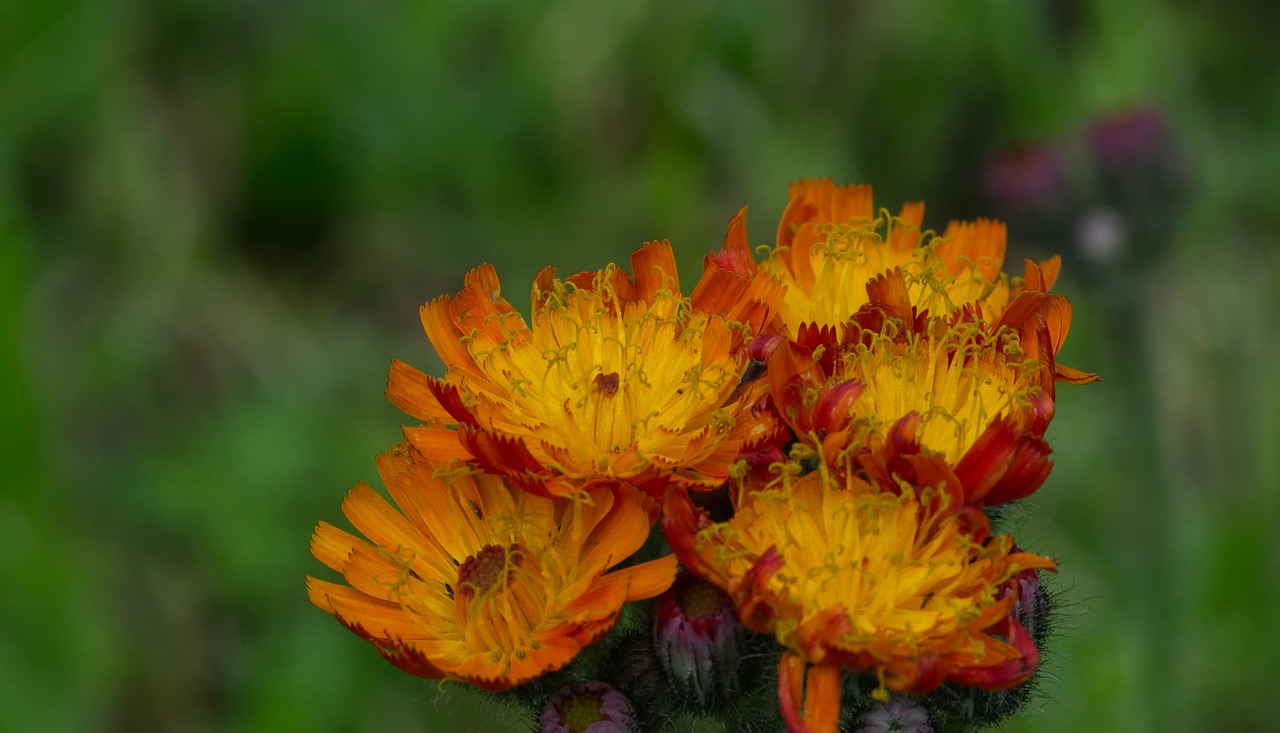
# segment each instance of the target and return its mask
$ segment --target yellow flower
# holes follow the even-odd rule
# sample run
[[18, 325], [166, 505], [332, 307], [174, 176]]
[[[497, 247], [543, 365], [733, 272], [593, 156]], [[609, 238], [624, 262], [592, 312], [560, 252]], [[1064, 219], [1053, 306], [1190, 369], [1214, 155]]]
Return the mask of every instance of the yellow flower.
[[760, 267], [780, 277], [788, 287], [780, 311], [791, 336], [802, 322], [834, 326], [842, 323], [868, 301], [864, 285], [878, 274], [902, 266], [911, 276], [913, 302], [924, 311], [971, 301], [986, 293], [999, 275], [1005, 248], [1005, 226], [986, 220], [963, 225], [953, 222], [941, 246], [922, 247], [921, 230], [924, 208], [920, 202], [904, 204], [896, 217], [878, 216], [872, 205], [872, 188], [868, 185], [835, 186], [828, 178], [794, 183], [779, 227], [777, 245]]
[[[870, 300], [866, 287], [875, 277], [898, 268], [904, 273], [911, 304], [938, 317], [970, 305], [988, 322], [995, 322], [1016, 295], [1029, 288], [1026, 279], [1011, 279], [1001, 272], [1008, 234], [1004, 223], [983, 219], [970, 222], [951, 221], [939, 238], [921, 230], [924, 208], [921, 202], [904, 204], [896, 217], [874, 209], [870, 185], [834, 185], [829, 178], [795, 182], [790, 186], [789, 201], [780, 222], [775, 246], [758, 265], [751, 255], [745, 231], [745, 209], [730, 222], [725, 248], [716, 255], [714, 265], [748, 275], [760, 270], [781, 282], [787, 288], [773, 326], [793, 339], [803, 324], [839, 327]], [[1040, 265], [1028, 264], [1028, 273], [1047, 291], [1059, 267], [1056, 257]]]
[[[735, 601], [744, 626], [773, 635], [787, 648], [780, 667], [780, 700], [793, 730], [801, 718], [814, 731], [835, 731], [839, 705], [839, 669], [875, 673], [881, 682], [880, 697], [888, 690], [922, 694], [949, 680], [986, 689], [1004, 689], [1029, 679], [1039, 661], [1035, 645], [1012, 613], [1015, 599], [1005, 582], [1021, 569], [1054, 567], [1049, 559], [1016, 550], [1009, 535], [990, 537], [985, 514], [967, 505], [955, 487], [900, 487], [899, 493], [880, 492], [848, 476], [838, 479], [826, 471], [813, 471], [794, 481], [785, 476], [772, 487], [742, 493], [728, 522], [712, 522], [680, 491], [667, 494], [663, 529], [682, 564], [725, 590]], [[809, 690], [803, 694], [806, 666]]]
[[943, 479], [958, 479], [969, 503], [995, 504], [1026, 497], [1042, 484], [1051, 470], [1050, 447], [1043, 437], [1055, 411], [1055, 342], [1042, 311], [1033, 306], [1053, 303], [1048, 293], [1024, 293], [990, 326], [967, 308], [943, 318], [919, 314], [911, 303], [902, 271], [896, 268], [867, 284], [870, 302], [846, 322], [839, 336], [834, 328], [802, 327], [797, 341], [779, 344], [770, 355], [768, 373], [773, 404], [801, 444], [809, 446], [829, 466], [866, 473], [892, 489], [896, 477], [929, 485]]
[[510, 488], [502, 478], [424, 461], [403, 445], [379, 457], [378, 467], [399, 511], [364, 484], [356, 485], [342, 506], [345, 514], [367, 541], [321, 521], [310, 544], [313, 556], [342, 574], [348, 586], [308, 577], [309, 600], [371, 643], [388, 659], [408, 672], [427, 678], [459, 678], [485, 689], [503, 690], [565, 666], [578, 652], [613, 628], [624, 602], [657, 596], [673, 583], [676, 564], [671, 556], [609, 572], [643, 545], [652, 524], [641, 497], [631, 488], [590, 490], [583, 501], [545, 498]]
[[[721, 484], [742, 449], [774, 435], [776, 426], [752, 404], [762, 395], [763, 384], [739, 388], [747, 357], [743, 343], [753, 326], [704, 309], [682, 296], [669, 243], [650, 243], [631, 256], [635, 279], [614, 265], [561, 280], [550, 267], [534, 281], [531, 327], [501, 295], [494, 268], [486, 265], [470, 273], [457, 297], [441, 297], [422, 307], [423, 327], [448, 369], [442, 379], [431, 378], [398, 361], [392, 364], [387, 393], [391, 402], [426, 424], [405, 429], [406, 436], [423, 454], [441, 461], [460, 456], [527, 489], [566, 496], [594, 480], [629, 482], [659, 497], [668, 484], [690, 489], [711, 489]], [[763, 321], [763, 304], [749, 312], [734, 311], [745, 320]]]

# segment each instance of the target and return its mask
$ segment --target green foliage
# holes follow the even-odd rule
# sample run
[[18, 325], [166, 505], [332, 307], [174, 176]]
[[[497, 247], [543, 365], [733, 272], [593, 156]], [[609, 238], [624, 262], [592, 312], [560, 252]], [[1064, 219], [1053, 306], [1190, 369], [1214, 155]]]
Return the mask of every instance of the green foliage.
[[[747, 203], [752, 243], [768, 242], [791, 178], [825, 175], [876, 184], [879, 204], [926, 198], [928, 225], [940, 229], [948, 217], [1002, 216], [1011, 222], [1010, 270], [1025, 256], [1066, 255], [1060, 290], [1077, 304], [1063, 363], [1103, 374], [1100, 385], [1062, 388], [1050, 437], [1059, 464], [1029, 510], [1001, 520], [1060, 561], [1064, 608], [1028, 713], [1003, 725], [1005, 731], [1183, 731], [1267, 729], [1280, 613], [1280, 479], [1277, 315], [1280, 82], [1272, 46], [1277, 11], [1239, 0], [1214, 4], [974, 2], [776, 3], [391, 3], [25, 0], [0, 5], [0, 454], [7, 475], [0, 499], [0, 730], [494, 730], [492, 699], [405, 676], [305, 600], [303, 575], [325, 571], [306, 551], [315, 521], [341, 522], [339, 504], [350, 484], [376, 481], [373, 459], [406, 420], [379, 395], [391, 357], [436, 369], [416, 323], [418, 304], [459, 287], [465, 269], [492, 260], [517, 304], [535, 271], [550, 263], [566, 273], [623, 259], [645, 239], [672, 238], [689, 289], [702, 254], [721, 243], [725, 221]], [[1089, 157], [1086, 131], [1096, 119], [1138, 107], [1159, 109], [1169, 144], [1158, 157], [1110, 171]], [[1017, 208], [983, 188], [988, 164], [1010, 151], [1044, 148], [1061, 156], [1064, 181], [1046, 206]], [[1123, 251], [1111, 260], [1086, 257], [1077, 232], [1116, 214]], [[770, 730], [769, 712], [742, 708], [739, 730]], [[504, 712], [496, 725], [517, 731], [529, 721]], [[671, 729], [709, 729], [691, 718]], [[761, 696], [774, 684], [761, 666]]]

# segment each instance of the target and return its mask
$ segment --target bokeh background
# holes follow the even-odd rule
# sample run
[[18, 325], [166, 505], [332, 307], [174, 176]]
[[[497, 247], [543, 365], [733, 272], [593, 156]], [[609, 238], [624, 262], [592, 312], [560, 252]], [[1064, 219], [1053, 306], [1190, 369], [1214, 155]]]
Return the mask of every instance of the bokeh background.
[[390, 358], [438, 369], [416, 319], [420, 302], [458, 288], [465, 269], [492, 260], [517, 304], [543, 264], [568, 273], [622, 259], [645, 239], [671, 238], [690, 285], [703, 253], [721, 244], [725, 222], [748, 203], [752, 243], [769, 243], [791, 179], [815, 176], [874, 183], [882, 206], [925, 198], [927, 224], [940, 229], [950, 217], [998, 216], [1012, 225], [1009, 267], [1059, 251], [1067, 263], [1057, 289], [1076, 302], [1076, 320], [1062, 361], [1103, 375], [1103, 383], [1060, 389], [1055, 473], [1016, 520], [1026, 543], [1061, 560], [1059, 637], [1045, 662], [1043, 692], [1007, 731], [1226, 731], [1274, 727], [1280, 608], [1280, 338], [1280, 70], [1274, 44], [1280, 11], [1254, 1], [901, 1], [806, 3], [493, 0], [487, 3], [210, 0], [22, 0], [0, 4], [0, 707], [3, 731], [229, 730], [482, 731], [516, 728], [469, 697], [402, 674], [305, 600], [303, 575], [323, 570], [306, 550], [316, 520], [340, 521], [339, 502], [353, 482], [376, 479], [374, 453], [397, 440], [403, 417], [381, 397]]

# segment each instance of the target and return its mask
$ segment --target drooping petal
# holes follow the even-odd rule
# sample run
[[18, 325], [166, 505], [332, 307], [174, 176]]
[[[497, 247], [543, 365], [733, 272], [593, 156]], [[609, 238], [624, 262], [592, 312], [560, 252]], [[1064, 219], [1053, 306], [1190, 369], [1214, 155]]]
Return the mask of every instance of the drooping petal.
[[779, 667], [779, 702], [788, 733], [835, 733], [838, 727], [840, 706], [840, 671], [838, 667], [827, 665], [808, 666], [804, 657], [790, 652], [784, 652]]

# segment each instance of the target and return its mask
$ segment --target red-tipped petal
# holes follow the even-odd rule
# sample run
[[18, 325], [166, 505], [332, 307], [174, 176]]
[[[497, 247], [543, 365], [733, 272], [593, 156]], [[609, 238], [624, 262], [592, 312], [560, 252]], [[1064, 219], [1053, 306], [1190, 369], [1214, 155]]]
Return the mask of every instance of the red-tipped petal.
[[1011, 418], [1005, 417], [992, 422], [979, 437], [956, 465], [955, 472], [964, 488], [966, 501], [970, 503], [979, 502], [1004, 475], [1013, 461], [1015, 444], [1018, 438], [1018, 431]]
[[847, 424], [851, 408], [864, 391], [864, 384], [850, 380], [838, 384], [824, 391], [813, 408], [812, 422], [816, 429], [829, 433], [844, 429]]
[[1013, 456], [1008, 469], [983, 498], [983, 504], [992, 505], [1024, 498], [1031, 495], [1044, 483], [1051, 471], [1053, 463], [1049, 458], [1051, 451], [1048, 444], [1042, 439], [1031, 436], [1023, 436], [1015, 447]]
[[865, 286], [869, 303], [884, 308], [892, 316], [909, 325], [914, 319], [913, 307], [904, 274], [899, 267], [872, 278]]
[[681, 489], [673, 488], [667, 491], [663, 503], [662, 530], [674, 554], [683, 566], [702, 577], [722, 587], [726, 584], [720, 572], [700, 555], [696, 545], [696, 536], [701, 529], [710, 524], [710, 520], [706, 513], [694, 505], [687, 492]]
[[680, 292], [676, 264], [673, 251], [668, 240], [648, 242], [630, 256], [637, 298], [651, 303], [661, 289], [675, 294]]
[[969, 668], [952, 675], [951, 680], [960, 684], [988, 690], [1001, 690], [1010, 688], [1029, 680], [1038, 666], [1040, 655], [1033, 639], [1016, 619], [1009, 616], [1000, 625], [1007, 625], [1008, 644], [1020, 655], [994, 666]]
[[477, 424], [476, 418], [466, 406], [458, 389], [437, 378], [426, 376], [428, 387], [444, 410], [460, 424]]
[[477, 462], [491, 472], [498, 474], [513, 474], [546, 472], [545, 468], [532, 454], [523, 441], [516, 437], [497, 434], [469, 425], [461, 425], [457, 431], [461, 445], [472, 454]]
[[772, 595], [767, 587], [769, 581], [783, 566], [784, 562], [776, 547], [769, 547], [744, 575], [733, 595], [738, 608], [739, 618], [744, 627], [756, 631], [767, 632], [771, 629], [775, 612]]

